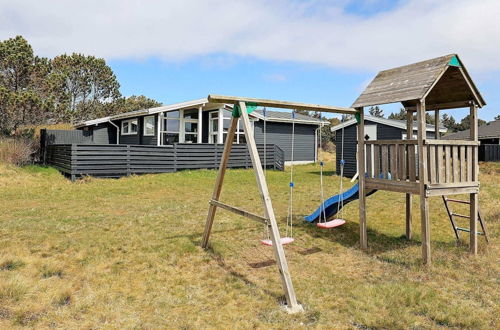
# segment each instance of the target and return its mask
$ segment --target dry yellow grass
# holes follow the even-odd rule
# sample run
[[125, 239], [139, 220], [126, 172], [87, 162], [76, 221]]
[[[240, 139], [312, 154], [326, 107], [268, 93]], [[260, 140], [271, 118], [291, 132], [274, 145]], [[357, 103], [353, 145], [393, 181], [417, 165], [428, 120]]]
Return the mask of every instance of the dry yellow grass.
[[[404, 195], [379, 191], [368, 199], [369, 252], [358, 250], [358, 205], [355, 201], [345, 208], [346, 225], [334, 230], [324, 231], [302, 221], [301, 216], [313, 210], [319, 203], [319, 171], [316, 165], [296, 166], [295, 244], [285, 247], [298, 298], [305, 308], [303, 314], [287, 315], [278, 306], [283, 297], [276, 266], [253, 268], [273, 259], [272, 251], [258, 243], [265, 230], [262, 226], [224, 211], [218, 211], [209, 252], [199, 248], [209, 199], [217, 172], [204, 170], [125, 178], [117, 180], [87, 179], [72, 183], [53, 170], [33, 166], [21, 169], [0, 164], [0, 328], [22, 327], [99, 328], [210, 328], [231, 327], [244, 328], [267, 327], [278, 328], [327, 327], [350, 328], [434, 328], [439, 327], [498, 328], [499, 302], [498, 282], [499, 266], [498, 234], [500, 209], [500, 164], [482, 164], [480, 206], [488, 223], [492, 242], [487, 246], [481, 237], [479, 256], [471, 257], [467, 251], [467, 244], [456, 244], [440, 198], [431, 198], [433, 268], [421, 267], [420, 257], [418, 200], [415, 204], [414, 222], [415, 240], [408, 243], [404, 238]], [[249, 170], [229, 170], [221, 199], [257, 213], [261, 210], [253, 173]], [[289, 172], [268, 171], [267, 176], [277, 216], [282, 225], [286, 216]], [[339, 178], [332, 173], [333, 165], [327, 164], [326, 192], [337, 193]]]

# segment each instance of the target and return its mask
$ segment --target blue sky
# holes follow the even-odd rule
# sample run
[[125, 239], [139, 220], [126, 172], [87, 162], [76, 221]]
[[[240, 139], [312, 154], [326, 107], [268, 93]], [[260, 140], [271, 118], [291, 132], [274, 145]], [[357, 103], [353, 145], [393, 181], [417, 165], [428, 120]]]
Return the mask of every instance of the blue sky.
[[[230, 94], [349, 106], [378, 71], [452, 53], [458, 53], [489, 104], [480, 111], [480, 117], [489, 121], [500, 112], [500, 0], [231, 0], [106, 0], [53, 0], [49, 2], [36, 0], [0, 0], [0, 40], [22, 34], [33, 46], [37, 54], [52, 57], [60, 54], [77, 52], [104, 58], [118, 76], [124, 96], [143, 94], [166, 104], [203, 97], [210, 93]], [[459, 120], [466, 114], [466, 110], [456, 110], [451, 113]], [[384, 106], [386, 114], [399, 109], [398, 105]]]
[[[266, 61], [249, 58], [221, 55], [200, 56], [184, 62], [167, 62], [153, 58], [142, 60], [113, 60], [108, 63], [112, 68], [120, 81], [122, 93], [127, 96], [142, 94], [167, 104], [205, 97], [210, 93], [266, 98], [343, 106], [349, 107], [377, 72], [369, 70], [358, 71], [334, 69], [326, 66], [291, 62]], [[479, 111], [480, 119], [491, 120], [500, 113], [500, 95], [499, 91], [500, 81], [497, 76], [482, 74], [475, 81], [489, 105]], [[445, 112], [460, 120], [468, 114], [468, 109], [455, 109]], [[399, 103], [381, 106], [387, 116], [392, 112], [397, 112], [400, 108]]]

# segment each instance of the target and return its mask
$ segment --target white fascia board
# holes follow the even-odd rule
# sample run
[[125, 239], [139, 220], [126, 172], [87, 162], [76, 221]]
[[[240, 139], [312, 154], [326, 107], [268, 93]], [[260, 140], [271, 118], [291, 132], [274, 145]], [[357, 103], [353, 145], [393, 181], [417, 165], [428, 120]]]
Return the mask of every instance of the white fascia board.
[[[268, 122], [283, 122], [290, 123], [294, 121], [297, 123], [306, 124], [317, 125], [321, 124], [326, 125], [330, 125], [330, 122], [326, 121], [321, 121], [298, 119], [293, 119], [266, 117], [265, 116], [265, 120]], [[249, 115], [264, 121], [264, 116], [257, 112], [253, 112], [249, 114]]]

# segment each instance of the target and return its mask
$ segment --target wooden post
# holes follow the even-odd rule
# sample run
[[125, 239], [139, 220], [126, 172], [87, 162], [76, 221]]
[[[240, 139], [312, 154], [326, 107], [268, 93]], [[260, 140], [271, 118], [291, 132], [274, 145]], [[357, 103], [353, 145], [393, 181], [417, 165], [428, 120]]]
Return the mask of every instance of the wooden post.
[[429, 205], [425, 187], [427, 182], [427, 162], [425, 141], [426, 137], [425, 103], [425, 99], [421, 99], [417, 104], [418, 139], [418, 151], [419, 173], [419, 184], [421, 220], [422, 252], [423, 262], [427, 265], [431, 265], [430, 233], [429, 218]]
[[[406, 237], [408, 240], [412, 239], [412, 194], [406, 192]], [[413, 139], [413, 111], [407, 111], [407, 126], [406, 139]], [[410, 156], [409, 158], [407, 154], [407, 158], [406, 162], [407, 164], [407, 169], [410, 167], [409, 162]], [[404, 173], [405, 178], [407, 177], [407, 173]], [[407, 152], [409, 152], [410, 148], [407, 148]]]
[[[477, 255], [477, 228], [478, 206], [478, 194], [473, 192], [470, 196], [470, 251], [473, 255]], [[477, 142], [478, 140], [478, 125], [477, 110], [477, 106], [473, 103], [470, 107], [470, 140]], [[474, 146], [473, 149], [471, 163], [472, 161], [472, 182], [478, 182], [478, 146]]]
[[290, 313], [302, 311], [302, 307], [297, 302], [293, 285], [287, 263], [283, 247], [281, 243], [279, 229], [276, 220], [272, 204], [257, 148], [247, 111], [245, 102], [239, 102], [246, 140], [258, 186], [264, 206], [265, 216], [269, 220], [270, 230], [270, 234], [273, 245], [274, 254], [279, 268], [282, 284], [284, 290], [287, 303], [287, 309]]
[[440, 124], [440, 117], [439, 110], [435, 110], [434, 127], [435, 135], [435, 139], [440, 139], [440, 132], [439, 128]]
[[358, 163], [359, 197], [359, 211], [360, 233], [360, 245], [361, 249], [366, 250], [367, 248], [367, 232], [366, 209], [365, 182], [365, 162], [364, 123], [364, 109], [365, 108], [361, 107], [356, 109], [359, 115], [358, 132], [358, 152], [357, 159]]
[[[222, 158], [219, 166], [219, 170], [214, 189], [211, 200], [219, 201], [220, 194], [222, 189], [222, 185], [224, 178], [230, 154], [232, 147], [234, 137], [237, 126], [238, 118], [232, 117], [230, 127], [228, 132], [226, 141], [224, 147]], [[216, 211], [217, 207], [213, 204], [210, 204], [208, 213], [203, 237], [201, 247], [206, 249], [208, 245], [208, 242]]]

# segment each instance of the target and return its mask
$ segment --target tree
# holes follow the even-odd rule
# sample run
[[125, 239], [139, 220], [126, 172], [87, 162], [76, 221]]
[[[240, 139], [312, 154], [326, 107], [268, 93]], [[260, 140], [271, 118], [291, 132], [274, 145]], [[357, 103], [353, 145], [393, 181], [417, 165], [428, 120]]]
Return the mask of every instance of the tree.
[[406, 110], [404, 108], [400, 108], [400, 109], [399, 113], [391, 113], [388, 117], [388, 119], [401, 120], [406, 120], [407, 116]]
[[494, 120], [500, 120], [500, 115], [498, 115], [494, 117]]
[[34, 57], [32, 48], [24, 38], [20, 36], [16, 36], [15, 38], [11, 38], [0, 43], [0, 84], [9, 90], [15, 92], [22, 90], [28, 87], [30, 83], [30, 75], [33, 68]]
[[371, 116], [383, 118], [384, 117], [383, 110], [378, 106], [373, 106], [369, 108], [369, 113]]
[[51, 81], [59, 92], [63, 102], [69, 103], [66, 110], [65, 118], [73, 122], [81, 120], [87, 120], [93, 117], [108, 105], [110, 105], [121, 96], [119, 89], [120, 86], [111, 68], [106, 64], [106, 60], [74, 53], [71, 55], [62, 55], [55, 57], [52, 61]]
[[455, 132], [458, 130], [458, 126], [453, 116], [449, 116], [445, 113], [442, 117], [442, 123], [445, 128], [447, 128], [447, 130], [451, 132]]
[[118, 102], [120, 106], [119, 107], [118, 111], [113, 114], [133, 111], [143, 109], [147, 109], [161, 106], [161, 103], [153, 99], [147, 97], [143, 95], [135, 96], [137, 95], [133, 95], [126, 98], [121, 98]]
[[[466, 130], [470, 128], [470, 124], [471, 120], [470, 119], [470, 115], [466, 115], [461, 121], [460, 124], [457, 125], [457, 130], [460, 131]], [[486, 123], [487, 122], [483, 120], [478, 118], [478, 126], [480, 126]]]

